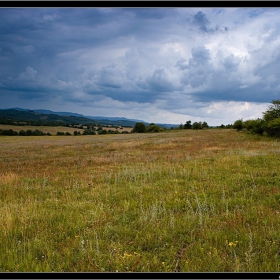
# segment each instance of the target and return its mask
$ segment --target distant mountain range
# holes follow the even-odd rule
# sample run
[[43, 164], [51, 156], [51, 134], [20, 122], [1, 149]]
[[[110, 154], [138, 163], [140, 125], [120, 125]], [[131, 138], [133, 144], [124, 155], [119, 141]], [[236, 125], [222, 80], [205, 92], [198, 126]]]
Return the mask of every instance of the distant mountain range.
[[[102, 125], [114, 125], [132, 127], [138, 122], [142, 122], [147, 125], [151, 124], [142, 120], [134, 119], [128, 119], [124, 117], [112, 117], [90, 116], [85, 116], [81, 114], [70, 112], [56, 112], [49, 110], [41, 109], [35, 110], [25, 109], [16, 107], [14, 108], [4, 109], [0, 109], [0, 119], [9, 119], [17, 121], [36, 122], [60, 123], [75, 124], [79, 123], [84, 124], [94, 123]], [[169, 124], [155, 123], [158, 125], [165, 128], [177, 127], [179, 124]]]

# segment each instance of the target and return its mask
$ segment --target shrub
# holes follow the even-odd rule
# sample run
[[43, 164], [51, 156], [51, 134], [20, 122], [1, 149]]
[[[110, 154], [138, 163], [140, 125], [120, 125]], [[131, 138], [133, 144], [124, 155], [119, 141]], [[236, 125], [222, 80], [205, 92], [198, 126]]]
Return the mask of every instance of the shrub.
[[157, 132], [161, 131], [161, 128], [153, 123], [151, 123], [147, 128], [147, 132]]
[[135, 133], [144, 133], [146, 131], [146, 127], [144, 123], [142, 122], [137, 122], [134, 127], [132, 132]]
[[239, 131], [243, 129], [243, 119], [238, 119], [240, 120], [236, 120], [233, 125], [233, 128], [238, 130]]
[[57, 134], [55, 135], [60, 136], [65, 135], [64, 132], [57, 132]]
[[192, 129], [198, 130], [196, 129], [202, 129], [203, 127], [202, 128], [202, 123], [200, 122], [194, 122], [192, 126]]
[[255, 134], [257, 134], [262, 135], [265, 131], [266, 127], [266, 123], [263, 119], [259, 119], [259, 118], [255, 120], [248, 120], [243, 123], [243, 127], [250, 131], [251, 132]]
[[86, 129], [83, 131], [83, 135], [96, 135], [96, 132], [94, 130], [90, 129]]
[[275, 119], [274, 119], [268, 122], [266, 129], [267, 134], [270, 136], [280, 137], [280, 117]]
[[184, 129], [191, 129], [192, 127], [190, 119], [189, 121], [185, 121], [187, 122], [184, 124]]

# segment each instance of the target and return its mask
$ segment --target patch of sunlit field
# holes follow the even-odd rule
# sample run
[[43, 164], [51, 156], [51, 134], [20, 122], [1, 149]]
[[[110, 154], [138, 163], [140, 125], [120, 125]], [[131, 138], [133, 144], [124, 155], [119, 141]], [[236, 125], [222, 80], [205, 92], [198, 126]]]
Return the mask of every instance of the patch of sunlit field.
[[197, 131], [192, 130], [172, 131], [162, 133], [82, 136], [16, 137], [0, 136], [0, 271], [39, 272], [181, 272], [280, 272], [280, 144], [278, 140], [252, 136], [232, 130], [209, 129]]

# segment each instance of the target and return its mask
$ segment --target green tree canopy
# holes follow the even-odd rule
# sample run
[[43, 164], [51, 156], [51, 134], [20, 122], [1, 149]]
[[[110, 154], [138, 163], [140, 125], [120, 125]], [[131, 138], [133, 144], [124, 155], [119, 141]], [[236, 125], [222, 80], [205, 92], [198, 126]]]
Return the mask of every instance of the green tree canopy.
[[267, 111], [263, 113], [263, 117], [266, 122], [272, 121], [273, 120], [277, 118], [280, 118], [280, 100], [274, 100], [270, 103], [272, 103], [272, 105], [270, 105]]
[[161, 128], [153, 123], [151, 123], [147, 128], [147, 132], [158, 132], [162, 129]]
[[188, 122], [187, 120], [184, 126], [184, 129], [191, 129], [192, 127], [190, 119]]
[[142, 122], [137, 122], [134, 127], [132, 131], [134, 133], [144, 133], [146, 131], [146, 127], [144, 123]]

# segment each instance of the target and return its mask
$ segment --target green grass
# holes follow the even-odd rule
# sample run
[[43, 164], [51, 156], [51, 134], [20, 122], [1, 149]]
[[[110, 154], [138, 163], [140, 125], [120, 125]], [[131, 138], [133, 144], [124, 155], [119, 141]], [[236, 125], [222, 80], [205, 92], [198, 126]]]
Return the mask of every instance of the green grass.
[[63, 136], [37, 137], [0, 137], [0, 240], [0, 271], [82, 271], [113, 272], [117, 271], [170, 272], [176, 271], [209, 272], [276, 272], [280, 270], [280, 157], [280, 143], [274, 139], [253, 136], [231, 130], [213, 130], [198, 131], [189, 130], [152, 134], [137, 134], [71, 137]]

